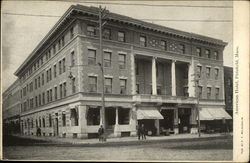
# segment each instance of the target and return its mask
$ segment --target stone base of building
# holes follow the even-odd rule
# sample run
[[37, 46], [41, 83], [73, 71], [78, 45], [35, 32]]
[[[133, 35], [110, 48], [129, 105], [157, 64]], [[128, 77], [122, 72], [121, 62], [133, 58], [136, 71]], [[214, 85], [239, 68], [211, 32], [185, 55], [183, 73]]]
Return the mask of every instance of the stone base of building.
[[193, 134], [197, 134], [198, 132], [198, 128], [197, 127], [193, 127], [190, 129], [190, 133]]
[[174, 134], [179, 134], [179, 128], [174, 128]]

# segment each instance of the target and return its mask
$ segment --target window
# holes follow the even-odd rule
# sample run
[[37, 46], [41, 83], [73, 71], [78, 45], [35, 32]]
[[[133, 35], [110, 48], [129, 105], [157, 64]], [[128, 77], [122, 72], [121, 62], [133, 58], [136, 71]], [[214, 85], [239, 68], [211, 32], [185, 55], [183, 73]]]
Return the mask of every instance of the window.
[[33, 90], [33, 82], [31, 82], [30, 85], [30, 92], [34, 91]]
[[49, 80], [52, 80], [52, 71], [50, 67], [49, 72]]
[[146, 37], [144, 36], [140, 36], [140, 45], [144, 47], [148, 46], [146, 44]]
[[64, 112], [62, 112], [62, 126], [66, 126], [66, 113]]
[[57, 100], [57, 87], [58, 86], [54, 87], [54, 99]]
[[126, 65], [126, 55], [124, 54], [119, 54], [119, 68], [121, 69], [125, 69]]
[[70, 30], [70, 38], [71, 40], [74, 36], [74, 30], [73, 26]]
[[196, 48], [196, 53], [198, 57], [201, 57], [201, 48]]
[[87, 113], [87, 125], [99, 125], [100, 123], [100, 108], [98, 107], [89, 107]]
[[214, 58], [215, 60], [219, 60], [219, 56], [217, 51], [214, 51]]
[[180, 52], [181, 54], [185, 54], [185, 45], [181, 44], [180, 43], [179, 49], [180, 47]]
[[202, 67], [203, 66], [197, 66], [197, 77], [200, 78], [201, 77]]
[[65, 98], [67, 94], [67, 92], [66, 83], [67, 82], [63, 83], [64, 96]]
[[52, 127], [52, 117], [50, 113], [49, 116], [49, 127]]
[[202, 86], [198, 86], [198, 92], [199, 94], [198, 93], [199, 98], [202, 98]]
[[111, 52], [104, 52], [104, 67], [111, 67]]
[[41, 103], [41, 94], [39, 94], [39, 103], [38, 103], [40, 107]]
[[50, 94], [50, 101], [54, 100], [53, 99], [52, 94], [52, 89], [49, 90]]
[[206, 77], [209, 78], [210, 76], [210, 70], [211, 68], [210, 67], [206, 67]]
[[39, 127], [42, 127], [41, 118], [39, 118]]
[[49, 82], [49, 71], [47, 69], [46, 74], [47, 78], [47, 82]]
[[139, 84], [136, 84], [136, 94], [139, 94], [140, 93], [140, 89]]
[[106, 39], [111, 40], [111, 30], [109, 29], [104, 29], [103, 32], [103, 38]]
[[66, 70], [65, 62], [65, 58], [63, 58], [62, 63], [63, 68], [63, 72], [67, 71]]
[[215, 98], [218, 99], [219, 99], [219, 88], [216, 88], [215, 91], [216, 91], [215, 94]]
[[72, 81], [72, 93], [75, 93], [76, 91], [76, 87], [75, 78], [73, 78]]
[[71, 66], [74, 66], [75, 64], [75, 54], [73, 50], [71, 53]]
[[232, 85], [232, 80], [233, 79], [229, 78], [227, 80], [227, 85], [230, 86]]
[[62, 61], [59, 61], [59, 74], [63, 73], [62, 72]]
[[207, 58], [211, 58], [210, 51], [211, 50], [206, 49], [205, 52], [205, 54]]
[[51, 102], [50, 101], [50, 97], [48, 96], [50, 96], [49, 91], [48, 89], [47, 92], [47, 103]]
[[36, 108], [38, 105], [38, 98], [39, 97], [35, 96], [35, 102]]
[[[35, 89], [37, 89], [37, 79], [35, 79]], [[25, 96], [25, 95], [24, 94], [24, 96]]]
[[44, 106], [45, 102], [45, 92], [43, 92], [42, 95], [42, 103]]
[[32, 97], [30, 100], [30, 108], [33, 108], [34, 106], [34, 99]]
[[61, 41], [62, 39], [62, 48], [65, 44], [65, 40], [63, 35]]
[[78, 109], [75, 108], [70, 110], [70, 114], [71, 126], [78, 126], [78, 118], [79, 120], [78, 116], [79, 118], [78, 113]]
[[54, 78], [56, 78], [57, 74], [57, 70], [56, 69], [57, 67], [55, 63], [54, 68]]
[[211, 97], [211, 87], [207, 87], [207, 99], [210, 99]]
[[96, 50], [88, 49], [88, 65], [95, 65], [96, 63]]
[[89, 76], [89, 92], [97, 92], [97, 77], [91, 76]]
[[120, 94], [126, 94], [126, 79], [120, 79]]
[[217, 68], [215, 68], [215, 78], [217, 81], [219, 74], [219, 69]]
[[[56, 45], [54, 43], [52, 50], [53, 48], [53, 54], [56, 54]], [[49, 53], [49, 59], [51, 56], [49, 51]]]
[[61, 40], [59, 40], [58, 43], [58, 52], [61, 48]]
[[161, 40], [160, 45], [161, 49], [163, 50], [167, 50], [167, 46], [165, 45], [167, 45], [166, 42], [167, 41]]
[[189, 87], [184, 87], [184, 95], [185, 97], [189, 97], [188, 88]]
[[42, 73], [42, 85], [44, 85], [44, 73]]
[[162, 91], [161, 86], [157, 86], [157, 94], [160, 95], [162, 94], [161, 89]]
[[45, 127], [45, 118], [43, 116], [42, 121], [43, 127]]
[[105, 78], [105, 93], [112, 93], [112, 78]]
[[96, 35], [96, 31], [94, 26], [89, 26], [91, 25], [87, 26], [87, 35], [91, 36], [95, 36]]
[[125, 32], [123, 32], [119, 31], [118, 34], [118, 41], [123, 42], [125, 42]]
[[118, 124], [122, 125], [126, 125], [129, 124], [130, 120], [130, 109], [124, 108], [119, 108], [118, 111]]
[[63, 96], [63, 86], [64, 85], [60, 84], [60, 98], [64, 97]]

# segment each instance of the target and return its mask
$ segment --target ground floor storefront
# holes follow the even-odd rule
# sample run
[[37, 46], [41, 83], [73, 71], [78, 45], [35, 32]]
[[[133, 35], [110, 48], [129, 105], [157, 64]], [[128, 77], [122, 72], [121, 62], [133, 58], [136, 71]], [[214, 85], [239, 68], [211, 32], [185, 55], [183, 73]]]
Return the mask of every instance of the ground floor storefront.
[[[201, 128], [202, 133], [213, 129], [210, 128], [221, 128], [224, 126], [219, 123], [225, 114], [221, 109], [214, 114], [221, 114], [214, 118], [217, 115], [211, 115], [208, 119], [206, 111], [208, 110], [202, 108], [200, 112], [197, 110], [197, 106], [193, 104], [163, 103], [159, 104], [151, 103], [141, 103], [137, 104], [130, 102], [106, 102], [105, 109], [102, 109], [100, 103], [92, 102], [87, 103], [82, 101], [73, 103], [65, 105], [55, 106], [49, 109], [39, 111], [28, 114], [22, 115], [20, 122], [21, 133], [23, 134], [30, 135], [68, 137], [79, 138], [98, 138], [98, 130], [101, 125], [103, 125], [105, 129], [105, 135], [108, 137], [119, 137], [136, 136], [138, 125], [144, 124], [147, 135], [163, 135], [189, 133], [194, 134], [198, 133], [198, 116], [200, 116]], [[228, 115], [226, 119], [231, 119]]]

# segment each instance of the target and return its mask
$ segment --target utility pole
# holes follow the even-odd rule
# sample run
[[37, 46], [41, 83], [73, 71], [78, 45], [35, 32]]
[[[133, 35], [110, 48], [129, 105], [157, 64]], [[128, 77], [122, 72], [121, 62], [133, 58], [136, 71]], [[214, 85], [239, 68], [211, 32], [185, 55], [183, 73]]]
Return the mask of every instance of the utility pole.
[[197, 103], [196, 110], [198, 118], [198, 132], [199, 138], [201, 136], [200, 127], [200, 110], [199, 103], [200, 99], [199, 94], [199, 86], [200, 76], [199, 78], [197, 73], [191, 75], [196, 77], [195, 78], [194, 80], [191, 80], [195, 82], [196, 93], [197, 97]]
[[102, 29], [104, 25], [105, 25], [107, 21], [103, 21], [103, 19], [107, 16], [108, 12], [106, 9], [106, 7], [104, 8], [103, 9], [100, 5], [99, 8], [99, 46], [100, 44], [99, 50], [100, 48], [101, 63], [99, 63], [100, 69], [101, 67], [102, 79], [102, 92], [101, 96], [102, 102], [101, 114], [102, 120], [101, 124], [102, 124], [104, 129], [106, 129], [105, 118], [105, 105], [104, 88], [104, 60], [102, 44]]

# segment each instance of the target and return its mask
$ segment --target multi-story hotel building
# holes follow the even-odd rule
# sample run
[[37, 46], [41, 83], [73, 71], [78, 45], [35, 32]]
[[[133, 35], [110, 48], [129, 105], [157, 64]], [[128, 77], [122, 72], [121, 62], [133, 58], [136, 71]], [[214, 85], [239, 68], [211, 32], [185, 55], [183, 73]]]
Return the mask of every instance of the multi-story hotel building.
[[[224, 110], [225, 105], [224, 98], [224, 84], [223, 51], [226, 43], [220, 40], [177, 30], [145, 22], [128, 17], [113, 13], [109, 13], [106, 18], [107, 22], [103, 28], [103, 40], [102, 52], [104, 60], [105, 115], [101, 111], [102, 101], [101, 97], [102, 89], [102, 72], [99, 63], [101, 63], [98, 24], [98, 8], [73, 5], [66, 12], [28, 57], [15, 73], [20, 82], [21, 132], [25, 134], [35, 134], [38, 126], [44, 136], [54, 136], [87, 138], [96, 137], [99, 127], [105, 118], [106, 133], [112, 136], [123, 136], [136, 135], [136, 126], [141, 123], [145, 124], [146, 129], [153, 134], [159, 135], [165, 128], [174, 133], [197, 133], [197, 115], [204, 123], [208, 120], [230, 118]], [[196, 109], [199, 100], [199, 115]]]

